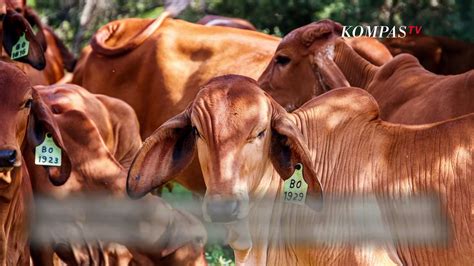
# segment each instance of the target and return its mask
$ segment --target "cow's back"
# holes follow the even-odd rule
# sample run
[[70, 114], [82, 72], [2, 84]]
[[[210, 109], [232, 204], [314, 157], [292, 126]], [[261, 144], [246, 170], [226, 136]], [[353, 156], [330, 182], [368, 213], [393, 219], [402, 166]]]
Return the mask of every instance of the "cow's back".
[[[82, 74], [82, 80], [75, 80], [90, 91], [116, 97], [129, 103], [137, 113], [140, 122], [142, 136], [146, 137], [167, 119], [184, 109], [194, 97], [199, 87], [212, 77], [227, 74], [241, 74], [255, 78], [259, 76], [270, 60], [279, 42], [278, 38], [259, 33], [229, 28], [207, 27], [172, 19], [165, 19], [158, 29], [141, 44], [125, 53], [112, 56], [105, 56], [93, 50], [87, 57], [85, 63], [80, 62]], [[100, 30], [113, 30], [106, 42], [108, 46], [122, 46], [133, 40], [134, 36], [145, 29], [153, 21], [148, 19], [129, 19], [110, 23]]]
[[380, 68], [373, 80], [369, 85], [367, 89], [374, 97], [377, 101], [381, 109], [381, 119], [395, 123], [410, 124], [421, 124], [432, 123], [454, 118], [463, 115], [474, 112], [474, 105], [468, 99], [474, 99], [474, 70], [463, 74], [446, 76], [442, 75], [437, 75], [425, 70], [413, 56], [406, 54], [402, 54], [397, 56], [391, 61]]

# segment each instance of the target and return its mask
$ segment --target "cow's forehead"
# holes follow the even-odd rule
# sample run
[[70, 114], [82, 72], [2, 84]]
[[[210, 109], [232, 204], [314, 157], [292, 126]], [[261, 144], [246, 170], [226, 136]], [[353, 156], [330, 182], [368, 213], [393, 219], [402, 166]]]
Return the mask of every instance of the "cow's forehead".
[[221, 80], [209, 83], [198, 95], [193, 105], [192, 116], [199, 116], [199, 120], [206, 120], [206, 123], [213, 124], [213, 128], [219, 129], [220, 132], [231, 134], [245, 132], [250, 130], [256, 126], [267, 123], [270, 115], [270, 105], [266, 95], [256, 84], [245, 79], [236, 78], [228, 82]]
[[299, 40], [299, 36], [301, 32], [301, 29], [296, 29], [287, 34], [282, 40], [279, 46], [280, 47], [282, 47], [293, 44], [297, 41]]
[[22, 97], [31, 87], [31, 85], [26, 75], [19, 69], [13, 65], [6, 63], [0, 62], [0, 97], [2, 97], [1, 101], [16, 100], [12, 98]]

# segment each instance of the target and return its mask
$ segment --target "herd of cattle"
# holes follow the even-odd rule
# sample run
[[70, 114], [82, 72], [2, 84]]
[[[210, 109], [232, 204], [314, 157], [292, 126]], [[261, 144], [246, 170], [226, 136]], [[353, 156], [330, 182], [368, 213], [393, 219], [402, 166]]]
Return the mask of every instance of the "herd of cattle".
[[[192, 225], [202, 226], [202, 222], [189, 213], [172, 208], [162, 199], [149, 193], [174, 180], [201, 197], [204, 220], [228, 224], [230, 246], [234, 249], [236, 263], [248, 265], [381, 265], [474, 265], [474, 189], [473, 185], [474, 79], [474, 46], [460, 41], [423, 35], [382, 41], [366, 37], [341, 39], [341, 24], [328, 20], [318, 21], [294, 30], [282, 39], [258, 32], [248, 21], [208, 15], [196, 24], [171, 18], [166, 12], [156, 19], [126, 19], [110, 22], [98, 30], [77, 61], [62, 42], [23, 1], [0, 0], [0, 122], [0, 224], [0, 265], [206, 265], [204, 254], [206, 231], [183, 234]], [[259, 198], [279, 201], [284, 182], [302, 165], [308, 188], [306, 206], [300, 206], [309, 222], [317, 223], [327, 195], [376, 195], [387, 198], [435, 192], [452, 227], [451, 241], [446, 246], [405, 246], [395, 242], [379, 247], [324, 244], [299, 246], [297, 240], [283, 242], [285, 232], [250, 225], [255, 224], [284, 224], [290, 228], [301, 223], [292, 214], [294, 204], [259, 207]], [[41, 195], [59, 199], [91, 192], [101, 192], [117, 198], [131, 197], [156, 202], [169, 222], [151, 248], [130, 247], [115, 243], [80, 245], [76, 243], [55, 243], [39, 246], [29, 244], [29, 208], [34, 207], [34, 198]], [[50, 136], [60, 152], [61, 163], [57, 165], [38, 165], [35, 150]], [[13, 49], [24, 35], [28, 43], [28, 55], [11, 60]], [[74, 73], [66, 85], [65, 70]]]

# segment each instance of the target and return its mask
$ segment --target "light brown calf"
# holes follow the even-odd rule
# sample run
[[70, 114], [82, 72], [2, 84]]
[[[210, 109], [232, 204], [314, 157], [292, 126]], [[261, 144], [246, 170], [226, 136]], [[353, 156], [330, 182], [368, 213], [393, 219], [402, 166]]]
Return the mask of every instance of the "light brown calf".
[[[127, 183], [128, 194], [137, 197], [176, 177], [198, 155], [207, 189], [203, 208], [204, 214], [209, 220], [221, 222], [238, 222], [231, 225], [230, 243], [235, 251], [237, 262], [252, 265], [303, 265], [349, 264], [353, 265], [408, 264], [472, 264], [474, 258], [472, 217], [472, 189], [473, 165], [472, 154], [474, 147], [474, 114], [441, 123], [418, 126], [403, 126], [380, 121], [378, 105], [372, 96], [363, 90], [355, 88], [337, 89], [314, 99], [292, 113], [288, 113], [258, 87], [257, 83], [249, 78], [229, 75], [213, 79], [201, 90], [194, 101], [185, 111], [169, 120], [145, 141], [130, 170]], [[431, 192], [438, 196], [442, 207], [453, 227], [452, 241], [445, 247], [417, 247], [401, 245], [395, 241], [376, 247], [334, 245], [330, 243], [301, 242], [294, 234], [303, 225], [318, 225], [327, 219], [318, 212], [325, 206], [324, 195], [350, 196], [359, 195], [377, 195], [377, 198], [395, 199], [400, 196], [421, 195]], [[308, 196], [314, 199], [309, 206], [316, 211], [303, 207], [292, 207], [290, 203], [281, 207], [275, 203], [281, 200], [283, 181], [293, 174], [298, 163], [303, 164], [303, 176], [308, 185]], [[263, 199], [271, 200], [274, 205], [263, 205]], [[305, 215], [294, 217], [295, 208]], [[279, 231], [280, 226], [288, 229]]]

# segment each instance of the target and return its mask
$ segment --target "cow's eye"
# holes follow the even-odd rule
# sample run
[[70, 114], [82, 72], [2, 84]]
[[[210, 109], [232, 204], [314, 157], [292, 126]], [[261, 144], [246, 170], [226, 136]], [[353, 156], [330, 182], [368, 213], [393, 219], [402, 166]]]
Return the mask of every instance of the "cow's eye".
[[193, 135], [199, 138], [200, 137], [201, 137], [200, 133], [199, 132], [195, 126], [192, 127]]
[[281, 55], [278, 55], [275, 59], [276, 64], [282, 65], [283, 66], [287, 65], [291, 60], [289, 57]]
[[31, 108], [33, 100], [34, 99], [28, 99], [24, 104], [24, 108]]
[[262, 138], [265, 136], [265, 130], [262, 130], [257, 136], [257, 138], [261, 139]]
[[18, 13], [22, 13], [23, 9], [21, 8], [15, 8], [15, 11]]

